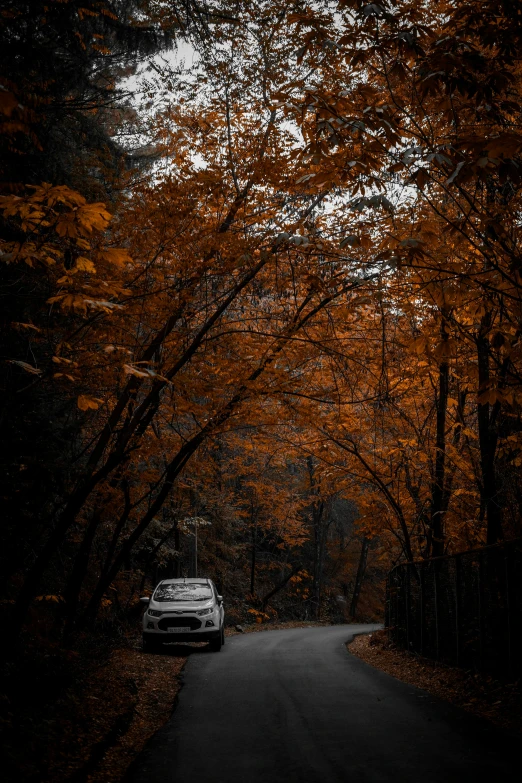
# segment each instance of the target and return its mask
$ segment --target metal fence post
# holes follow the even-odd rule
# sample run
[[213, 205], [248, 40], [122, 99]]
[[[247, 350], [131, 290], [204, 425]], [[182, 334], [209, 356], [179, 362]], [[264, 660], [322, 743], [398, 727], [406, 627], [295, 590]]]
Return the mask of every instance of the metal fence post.
[[390, 575], [388, 572], [386, 579], [385, 595], [384, 618], [384, 622], [385, 628], [389, 628], [390, 626], [389, 606], [390, 584]]
[[420, 654], [424, 656], [424, 626], [425, 622], [424, 585], [424, 564], [419, 565], [419, 573], [420, 595]]
[[439, 660], [440, 641], [439, 632], [439, 592], [438, 587], [437, 568], [438, 564], [436, 560], [433, 565], [434, 583], [435, 612], [435, 621], [436, 643], [436, 660]]
[[460, 599], [461, 577], [461, 558], [457, 555], [455, 558], [455, 619], [456, 641], [456, 665], [460, 666], [461, 650], [461, 641], [460, 634], [461, 636], [460, 615]]
[[410, 600], [411, 579], [410, 570], [410, 564], [408, 563], [406, 567], [405, 580], [405, 613], [406, 635], [406, 648], [410, 651], [410, 616], [409, 618]]
[[513, 636], [514, 629], [513, 625], [511, 591], [510, 593], [511, 581], [511, 567], [510, 549], [508, 545], [505, 550], [504, 556], [505, 574], [505, 592], [506, 614], [507, 636], [507, 658], [509, 677], [514, 676]]
[[479, 550], [478, 557], [478, 594], [479, 626], [479, 653], [480, 669], [483, 669], [484, 663], [484, 575], [483, 552]]
[[395, 583], [395, 639], [396, 643], [400, 645], [400, 634], [399, 630], [400, 626], [399, 600], [399, 588], [400, 580], [398, 577], [399, 573], [397, 569], [396, 574], [397, 577]]

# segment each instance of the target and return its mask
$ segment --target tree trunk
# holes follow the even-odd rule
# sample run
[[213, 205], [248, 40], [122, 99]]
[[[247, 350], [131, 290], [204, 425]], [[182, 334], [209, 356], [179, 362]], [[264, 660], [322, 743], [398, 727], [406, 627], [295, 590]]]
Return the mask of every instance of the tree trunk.
[[285, 587], [292, 577], [296, 575], [302, 568], [302, 564], [297, 564], [291, 571], [287, 576], [270, 591], [262, 598], [261, 603], [261, 609], [264, 613], [270, 599]]
[[250, 581], [250, 594], [252, 597], [255, 596], [255, 587], [256, 569], [257, 531], [257, 525], [252, 527], [252, 537], [251, 558]]
[[[491, 404], [487, 401], [479, 404], [477, 409], [481, 475], [481, 505], [486, 518], [487, 528], [487, 545], [496, 544], [502, 537], [502, 513], [497, 498], [498, 491], [495, 462], [498, 434], [493, 423], [496, 417], [491, 415]], [[480, 332], [477, 341], [479, 395], [487, 391], [489, 387], [490, 377], [490, 349], [488, 335], [491, 323], [491, 313], [486, 313], [482, 319]]]
[[66, 612], [66, 622], [64, 630], [64, 637], [67, 638], [73, 630], [83, 581], [87, 570], [93, 541], [101, 519], [101, 510], [98, 509], [93, 512], [92, 518], [83, 537], [79, 550], [75, 559], [70, 578], [67, 584], [65, 592]]
[[[161, 547], [174, 535], [176, 540], [176, 532], [179, 539], [178, 520], [176, 520], [165, 535], [161, 538], [159, 542], [151, 551], [148, 556], [144, 566], [144, 571], [139, 590], [142, 592], [144, 587], [147, 576], [147, 569], [150, 564]], [[178, 555], [178, 561], [179, 559], [179, 550], [175, 543], [175, 548]], [[177, 577], [177, 573], [173, 576]]]
[[320, 533], [320, 518], [322, 515], [322, 504], [317, 508], [315, 503], [312, 513], [313, 524], [314, 542], [313, 574], [311, 596], [312, 618], [318, 620], [320, 616], [321, 571], [321, 556]]
[[438, 389], [436, 399], [436, 448], [434, 474], [432, 483], [430, 525], [431, 555], [435, 557], [444, 555], [444, 492], [446, 465], [446, 424], [449, 384], [449, 367], [446, 354], [446, 346], [449, 336], [447, 330], [446, 315], [443, 311], [441, 325], [441, 336], [443, 347], [442, 360], [439, 367]]
[[313, 561], [312, 584], [310, 603], [312, 611], [312, 618], [318, 620], [320, 616], [321, 587], [322, 577], [322, 561], [324, 550], [322, 543], [322, 538], [323, 532], [322, 528], [324, 508], [324, 502], [318, 498], [318, 490], [315, 478], [315, 468], [312, 456], [307, 456], [307, 463], [310, 485], [310, 490], [313, 500], [311, 509], [313, 533]]
[[358, 602], [366, 570], [367, 558], [369, 546], [369, 541], [365, 536], [362, 541], [362, 545], [355, 582], [352, 597], [350, 608], [350, 616], [353, 620], [356, 615]]
[[317, 610], [316, 615], [317, 620], [321, 620], [322, 587], [323, 583], [323, 577], [325, 550], [326, 539], [329, 525], [329, 521], [324, 519], [324, 505], [322, 502], [322, 510], [318, 534], [319, 536], [319, 546], [317, 568], [316, 591], [316, 606]]

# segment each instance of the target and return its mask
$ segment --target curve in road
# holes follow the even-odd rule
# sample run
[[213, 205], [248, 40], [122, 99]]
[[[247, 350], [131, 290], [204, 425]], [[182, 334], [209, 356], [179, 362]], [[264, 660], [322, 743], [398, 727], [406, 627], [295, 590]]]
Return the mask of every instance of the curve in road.
[[511, 743], [489, 725], [414, 687], [403, 683], [371, 667], [347, 652], [344, 644], [358, 633], [369, 632], [380, 626], [346, 625], [261, 632], [230, 637], [220, 653], [211, 653], [201, 647], [189, 658], [177, 707], [171, 721], [154, 736], [126, 778], [129, 783], [344, 783], [475, 783], [482, 780], [515, 780], [520, 772]]

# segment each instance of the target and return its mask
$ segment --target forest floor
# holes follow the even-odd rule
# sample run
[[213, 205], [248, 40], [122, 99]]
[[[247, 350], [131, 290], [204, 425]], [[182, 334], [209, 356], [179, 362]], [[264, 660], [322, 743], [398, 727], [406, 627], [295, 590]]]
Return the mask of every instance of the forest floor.
[[487, 675], [456, 668], [398, 649], [388, 640], [386, 631], [379, 631], [369, 635], [356, 637], [348, 646], [349, 651], [367, 663], [406, 683], [416, 686], [477, 716], [487, 719], [508, 733], [518, 738], [522, 737], [522, 682], [507, 683], [499, 681]]
[[82, 688], [81, 700], [60, 725], [60, 742], [49, 770], [48, 780], [53, 782], [70, 781], [77, 783], [106, 783], [119, 781], [127, 768], [149, 739], [170, 718], [181, 683], [179, 676], [189, 654], [185, 646], [180, 654], [152, 655], [142, 653], [141, 643], [127, 648], [115, 649], [107, 663], [89, 677]]
[[108, 647], [101, 643], [98, 649], [65, 650], [56, 646], [41, 647], [3, 665], [0, 704], [2, 708], [0, 718], [4, 762], [3, 779], [13, 783], [116, 783], [152, 734], [170, 718], [181, 683], [180, 674], [190, 650], [185, 644], [179, 654], [153, 655], [141, 653], [141, 640], [123, 637], [117, 645]]

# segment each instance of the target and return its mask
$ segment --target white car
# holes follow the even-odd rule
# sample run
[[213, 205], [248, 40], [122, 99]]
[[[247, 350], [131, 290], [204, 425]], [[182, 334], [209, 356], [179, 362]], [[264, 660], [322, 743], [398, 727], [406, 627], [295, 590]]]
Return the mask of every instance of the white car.
[[224, 643], [224, 613], [223, 600], [212, 581], [207, 578], [178, 578], [162, 580], [157, 586], [151, 598], [140, 598], [142, 603], [147, 604], [147, 608], [143, 616], [143, 650], [149, 652], [159, 648], [164, 642], [188, 641], [209, 642], [212, 651], [219, 651]]

